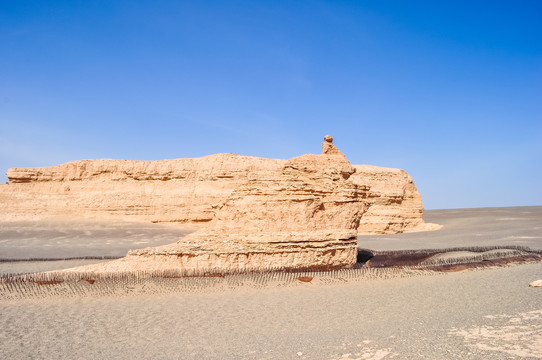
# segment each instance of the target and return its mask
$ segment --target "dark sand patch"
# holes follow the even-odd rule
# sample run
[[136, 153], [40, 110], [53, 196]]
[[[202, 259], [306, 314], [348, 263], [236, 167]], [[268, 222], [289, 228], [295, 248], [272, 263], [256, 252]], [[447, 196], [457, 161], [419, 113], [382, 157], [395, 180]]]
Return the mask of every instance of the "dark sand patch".
[[367, 250], [359, 250], [362, 254], [371, 253], [372, 255], [362, 266], [377, 268], [400, 267], [407, 267], [415, 269], [425, 269], [437, 271], [444, 270], [449, 266], [464, 266], [468, 268], [495, 266], [504, 265], [512, 263], [522, 263], [533, 262], [542, 260], [542, 251], [521, 247], [471, 247], [467, 248], [456, 248], [409, 250], [377, 251], [371, 252]]

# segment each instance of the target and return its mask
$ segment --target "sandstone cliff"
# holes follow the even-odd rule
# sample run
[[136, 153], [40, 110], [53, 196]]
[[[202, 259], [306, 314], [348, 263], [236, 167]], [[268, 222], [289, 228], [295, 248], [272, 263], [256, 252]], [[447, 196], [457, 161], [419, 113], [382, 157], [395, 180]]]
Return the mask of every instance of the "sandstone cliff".
[[179, 269], [197, 272], [218, 272], [264, 270], [294, 268], [322, 268], [347, 267], [355, 264], [357, 251], [357, 227], [366, 208], [362, 202], [367, 196], [368, 187], [356, 185], [347, 179], [356, 171], [341, 154], [304, 155], [286, 162], [277, 176], [271, 178], [250, 180], [233, 191], [223, 203], [217, 207], [213, 220], [202, 229], [186, 236], [174, 244], [131, 251], [126, 258], [104, 264], [81, 268], [77, 271], [90, 271], [111, 272], [131, 270], [162, 270]]
[[130, 251], [127, 257], [107, 263], [80, 268], [75, 271], [178, 270], [200, 272], [219, 272], [293, 268], [350, 267], [356, 262], [358, 229], [361, 233], [391, 233], [428, 229], [422, 220], [423, 208], [420, 196], [409, 175], [402, 170], [363, 166], [352, 166], [332, 142], [332, 137], [327, 135], [320, 155], [305, 155], [288, 160], [266, 159], [228, 154], [219, 154], [201, 158], [157, 161], [130, 161], [108, 160], [78, 161], [52, 167], [8, 170], [10, 184], [0, 187], [0, 201], [3, 218], [31, 218], [57, 216], [137, 219], [156, 222], [173, 222], [201, 225], [199, 230], [170, 245]]
[[[133, 220], [156, 222], [172, 222], [196, 228], [206, 224], [212, 219], [216, 209], [238, 187], [253, 180], [278, 179], [287, 160], [269, 159], [231, 154], [218, 154], [198, 158], [155, 161], [95, 160], [73, 161], [62, 165], [40, 168], [10, 168], [7, 173], [10, 183], [0, 185], [0, 208], [1, 220], [41, 219], [51, 217], [76, 217]], [[369, 194], [362, 204], [368, 209], [360, 221], [358, 231], [362, 234], [377, 234], [419, 231], [431, 229], [422, 221], [423, 209], [421, 197], [409, 175], [403, 170], [364, 165], [354, 165], [355, 171], [350, 178], [352, 182], [369, 188]]]
[[410, 175], [404, 170], [366, 165], [354, 165], [356, 171], [351, 179], [354, 184], [369, 186], [369, 191], [367, 201], [368, 208], [361, 220], [358, 229], [358, 234], [389, 234], [439, 229], [439, 225], [424, 223], [422, 216], [424, 211], [421, 197]]
[[276, 178], [286, 160], [267, 159], [231, 154], [217, 154], [198, 158], [155, 161], [97, 160], [73, 161], [62, 165], [40, 168], [14, 168], [8, 170], [7, 175], [10, 181], [9, 185], [0, 185], [0, 212], [5, 220], [12, 219], [28, 219], [73, 216], [77, 217], [183, 223], [194, 226], [211, 220], [214, 212], [213, 207], [223, 202], [234, 189], [252, 179]]

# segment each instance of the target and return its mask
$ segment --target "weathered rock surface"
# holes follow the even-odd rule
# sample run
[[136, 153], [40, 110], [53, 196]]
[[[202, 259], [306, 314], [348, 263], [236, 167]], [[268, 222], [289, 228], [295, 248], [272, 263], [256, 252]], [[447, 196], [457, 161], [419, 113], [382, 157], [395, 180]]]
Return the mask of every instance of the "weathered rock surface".
[[366, 165], [354, 165], [356, 171], [351, 178], [352, 182], [357, 185], [364, 185], [370, 188], [367, 200], [368, 208], [361, 220], [358, 229], [359, 234], [389, 234], [440, 229], [439, 225], [425, 223], [422, 218], [424, 209], [421, 197], [410, 175], [404, 170]]
[[[212, 219], [216, 209], [235, 189], [251, 180], [277, 179], [288, 160], [268, 159], [230, 154], [217, 154], [198, 158], [151, 161], [99, 160], [73, 161], [62, 165], [40, 168], [11, 168], [7, 173], [10, 183], [0, 185], [0, 212], [2, 220], [21, 220], [42, 219], [50, 217], [71, 217], [177, 223], [196, 228], [206, 224]], [[356, 172], [350, 177], [353, 183], [369, 187], [368, 197], [363, 202], [368, 209], [362, 218], [358, 229], [361, 234], [378, 234], [428, 230], [433, 228], [422, 221], [423, 209], [421, 197], [409, 175], [403, 170], [366, 165], [354, 165]], [[324, 153], [329, 149], [324, 141]]]
[[88, 160], [43, 168], [9, 169], [10, 184], [0, 186], [0, 209], [4, 218], [40, 218], [54, 216], [130, 219], [158, 222], [173, 222], [199, 226], [199, 230], [170, 245], [131, 251], [126, 258], [104, 264], [79, 269], [83, 271], [111, 271], [179, 269], [199, 271], [237, 271], [288, 268], [352, 266], [356, 261], [358, 229], [361, 233], [392, 233], [430, 229], [422, 220], [423, 208], [420, 196], [409, 175], [405, 171], [364, 165], [352, 166], [335, 146], [330, 136], [325, 136], [321, 155], [305, 155], [288, 160], [266, 159], [229, 154], [218, 154], [200, 158], [154, 161]]
[[[227, 269], [242, 270], [312, 267], [341, 267], [353, 265], [356, 261], [357, 245], [357, 227], [365, 209], [362, 199], [367, 197], [367, 187], [355, 185], [347, 179], [356, 171], [341, 154], [304, 155], [290, 160], [283, 166], [280, 176], [272, 179], [252, 180], [234, 190], [224, 203], [220, 205], [212, 222], [203, 229], [189, 235], [175, 244], [129, 252], [129, 256], [177, 256], [183, 268], [201, 268], [209, 263], [209, 270], [217, 270], [227, 264]], [[211, 252], [215, 258], [209, 261]]]
[[56, 166], [37, 168], [10, 168], [7, 173], [10, 183], [6, 185], [0, 185], [0, 212], [4, 220], [31, 219], [41, 219], [49, 217], [80, 217], [100, 219], [135, 220], [158, 222], [172, 222], [197, 226], [211, 220], [214, 213], [213, 207], [224, 201], [234, 189], [252, 179], [276, 178], [286, 160], [268, 159], [230, 154], [218, 154], [198, 158], [151, 161], [103, 160], [89, 160], [75, 161]]

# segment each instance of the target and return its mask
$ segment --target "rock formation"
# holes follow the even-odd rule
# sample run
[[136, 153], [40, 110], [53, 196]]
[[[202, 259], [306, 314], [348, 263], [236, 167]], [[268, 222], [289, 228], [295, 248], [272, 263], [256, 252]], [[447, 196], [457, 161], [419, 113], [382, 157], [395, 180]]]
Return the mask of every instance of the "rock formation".
[[4, 220], [41, 219], [51, 217], [80, 217], [100, 219], [130, 220], [156, 222], [172, 222], [196, 227], [211, 220], [214, 213], [213, 207], [224, 201], [234, 189], [252, 179], [272, 178], [278, 176], [285, 160], [268, 159], [230, 154], [217, 154], [199, 158], [152, 161], [105, 160], [87, 160], [75, 161], [56, 166], [37, 168], [13, 168], [6, 171], [10, 184], [0, 185], [0, 211]]
[[356, 263], [357, 233], [392, 233], [430, 229], [422, 220], [423, 208], [420, 196], [409, 175], [401, 170], [362, 165], [352, 166], [327, 134], [320, 155], [305, 155], [288, 160], [266, 159], [229, 154], [218, 154], [200, 158], [154, 161], [88, 160], [43, 168], [11, 169], [7, 172], [10, 184], [0, 186], [0, 206], [5, 219], [35, 218], [66, 215], [83, 217], [136, 219], [145, 221], [182, 223], [201, 228], [174, 244], [131, 251], [126, 258], [81, 270], [115, 271], [131, 269], [144, 270], [184, 269], [198, 271], [237, 271], [263, 269], [318, 267], [345, 267]]
[[349, 179], [355, 170], [340, 152], [331, 154], [305, 155], [287, 161], [276, 178], [254, 179], [239, 187], [218, 207], [212, 221], [202, 229], [185, 237], [175, 244], [132, 251], [123, 259], [98, 266], [84, 267], [85, 271], [96, 268], [100, 271], [123, 271], [127, 269], [148, 270], [180, 269], [206, 272], [318, 267], [326, 268], [351, 266], [356, 262], [357, 246], [357, 228], [365, 209], [363, 202], [367, 197], [368, 187], [355, 185]]
[[407, 172], [403, 170], [366, 165], [354, 165], [356, 171], [351, 178], [354, 184], [368, 186], [370, 190], [366, 201], [368, 208], [361, 220], [358, 229], [358, 234], [389, 234], [433, 230], [439, 229], [440, 225], [425, 223], [422, 218], [424, 209], [421, 197], [412, 179]]
[[333, 139], [331, 135], [327, 135], [324, 137], [324, 141], [322, 145], [322, 154], [329, 155], [338, 155], [343, 157], [346, 159], [343, 153], [339, 151], [337, 147], [333, 144]]
[[[287, 160], [269, 159], [231, 154], [217, 154], [199, 158], [151, 161], [103, 160], [80, 160], [56, 166], [37, 168], [13, 168], [8, 170], [9, 184], [0, 184], [0, 211], [3, 220], [22, 220], [43, 219], [51, 217], [69, 217], [142, 221], [183, 224], [193, 228], [204, 226], [212, 219], [216, 209], [235, 189], [249, 181], [257, 180], [278, 179]], [[363, 234], [380, 234], [427, 230], [428, 226], [422, 221], [423, 205], [420, 196], [410, 176], [403, 170], [364, 165], [354, 165], [355, 171], [350, 178], [353, 183], [369, 187], [369, 195], [362, 203], [367, 209], [360, 222], [359, 232]], [[323, 143], [323, 154], [344, 156], [333, 144], [330, 135]]]

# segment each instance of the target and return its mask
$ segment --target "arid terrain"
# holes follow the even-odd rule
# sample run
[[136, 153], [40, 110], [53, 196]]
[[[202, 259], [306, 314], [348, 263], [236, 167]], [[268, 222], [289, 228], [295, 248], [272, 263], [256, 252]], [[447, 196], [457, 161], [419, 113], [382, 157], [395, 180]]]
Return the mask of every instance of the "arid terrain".
[[[542, 262], [446, 273], [400, 269], [353, 270], [309, 274], [314, 278], [309, 282], [300, 281], [292, 274], [257, 274], [205, 279], [138, 280], [113, 283], [80, 284], [81, 294], [51, 290], [57, 285], [33, 285], [18, 293], [28, 292], [28, 298], [9, 298], [4, 288], [0, 303], [0, 359], [100, 359], [123, 358], [174, 359], [392, 359], [530, 359], [542, 358], [542, 287], [530, 288], [528, 283], [542, 278]], [[98, 259], [74, 260], [81, 257], [121, 257], [130, 249], [167, 244], [190, 231], [166, 225], [103, 221], [53, 222], [9, 221], [0, 225], [0, 257], [4, 260], [57, 259], [57, 261], [7, 261], [0, 263], [0, 271], [5, 274], [59, 269], [103, 260]], [[542, 250], [542, 207], [517, 207], [426, 211], [424, 221], [444, 225], [439, 231], [390, 235], [366, 235], [358, 237], [358, 248], [374, 250], [446, 249], [485, 246], [521, 246]], [[449, 256], [469, 256], [468, 250], [463, 253]]]

